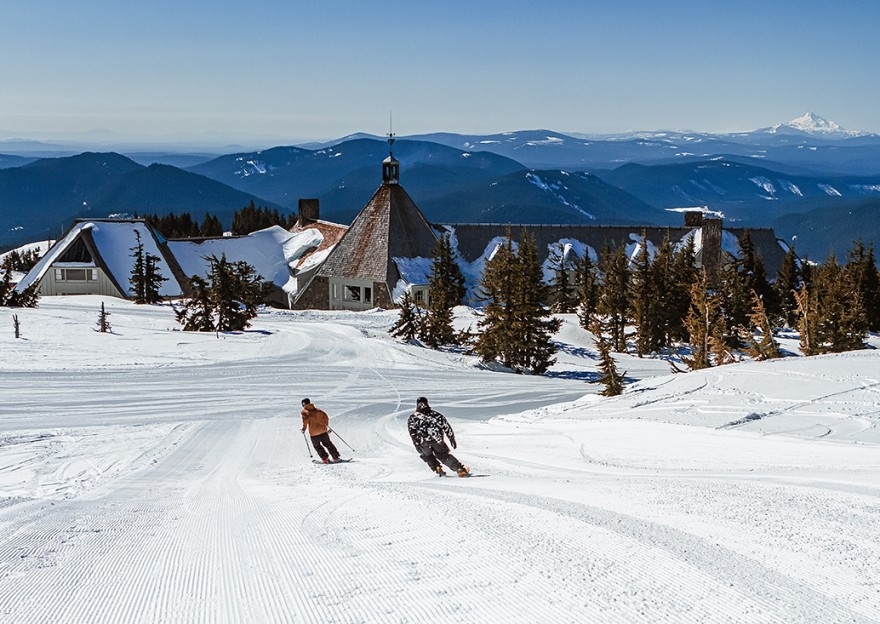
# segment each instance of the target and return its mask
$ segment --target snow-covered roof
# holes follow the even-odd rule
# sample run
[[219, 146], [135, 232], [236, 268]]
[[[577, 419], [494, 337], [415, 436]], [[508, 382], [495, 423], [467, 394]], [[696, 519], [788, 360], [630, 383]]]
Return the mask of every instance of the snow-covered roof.
[[[95, 252], [101, 257], [96, 259], [123, 290], [127, 291], [134, 262], [133, 249], [137, 243], [135, 232], [139, 232], [145, 253], [159, 257], [157, 265], [162, 276], [168, 278], [159, 289], [162, 297], [176, 297], [182, 295], [182, 288], [166, 256], [178, 264], [185, 277], [196, 275], [207, 277], [210, 267], [208, 258], [225, 256], [229, 261], [244, 261], [251, 265], [262, 278], [284, 289], [289, 284], [292, 266], [321, 244], [324, 238], [319, 229], [308, 229], [292, 233], [276, 225], [244, 236], [197, 240], [163, 240], [144, 220], [86, 220], [78, 222], [49, 251], [19, 283], [17, 288], [21, 290], [42, 279], [49, 268], [57, 262], [77, 239], [88, 232], [94, 242]], [[167, 252], [162, 252], [157, 238], [166, 244]], [[320, 258], [314, 258], [314, 263], [322, 260], [326, 253]]]
[[158, 257], [157, 267], [161, 275], [169, 279], [160, 286], [159, 294], [164, 297], [180, 296], [181, 292], [180, 286], [175, 279], [172, 271], [160, 249], [151, 229], [144, 220], [84, 220], [76, 222], [62, 239], [58, 241], [24, 278], [19, 283], [17, 287], [19, 291], [42, 279], [49, 268], [58, 261], [74, 242], [87, 231], [90, 235], [101, 258], [95, 262], [103, 262], [105, 268], [121, 288], [127, 291], [130, 284], [130, 275], [134, 264], [133, 251], [137, 244], [137, 237], [135, 233], [139, 233], [144, 252]]
[[394, 257], [393, 260], [402, 278], [410, 284], [420, 285], [429, 283], [432, 272], [433, 258], [427, 257], [404, 258]]
[[197, 275], [206, 277], [210, 268], [210, 263], [207, 258], [214, 256], [218, 258], [225, 254], [228, 261], [244, 261], [251, 265], [262, 278], [282, 288], [288, 283], [291, 273], [290, 269], [306, 252], [319, 246], [324, 237], [318, 229], [308, 229], [292, 233], [279, 226], [273, 226], [244, 236], [199, 240], [168, 240], [168, 246], [186, 276]]

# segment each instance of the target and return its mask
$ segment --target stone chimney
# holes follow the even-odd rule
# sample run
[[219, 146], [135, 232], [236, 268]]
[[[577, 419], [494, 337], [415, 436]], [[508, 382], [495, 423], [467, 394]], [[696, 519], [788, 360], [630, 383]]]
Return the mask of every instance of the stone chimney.
[[311, 223], [318, 221], [320, 217], [319, 208], [319, 199], [299, 199], [298, 204], [298, 224], [301, 228]]
[[712, 217], [704, 215], [702, 221], [702, 266], [706, 273], [709, 286], [716, 287], [721, 265], [722, 258], [721, 249], [723, 222], [722, 218]]
[[703, 215], [702, 211], [696, 210], [688, 210], [684, 212], [684, 223], [685, 227], [701, 227], [703, 220]]

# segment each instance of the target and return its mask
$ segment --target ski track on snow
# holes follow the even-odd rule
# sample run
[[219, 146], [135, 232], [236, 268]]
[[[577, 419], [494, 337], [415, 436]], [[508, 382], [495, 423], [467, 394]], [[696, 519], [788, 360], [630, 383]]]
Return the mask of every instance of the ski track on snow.
[[[408, 623], [413, 622], [646, 622], [834, 624], [880, 622], [880, 490], [872, 480], [879, 462], [834, 465], [828, 471], [765, 463], [672, 468], [661, 453], [636, 466], [614, 445], [594, 461], [586, 454], [589, 430], [555, 422], [543, 409], [585, 395], [584, 386], [564, 380], [493, 374], [443, 362], [419, 364], [404, 347], [376, 349], [366, 330], [301, 322], [264, 347], [261, 358], [211, 363], [14, 371], [0, 375], [0, 392], [13, 400], [0, 409], [0, 477], [6, 489], [0, 500], [0, 624], [158, 622]], [[453, 422], [460, 445], [454, 454], [488, 479], [437, 478], [418, 458], [406, 433], [406, 419], [418, 395], [426, 395]], [[729, 393], [722, 375], [658, 381], [614, 403], [622, 410], [682, 410], [667, 420], [684, 419], [688, 410], [706, 410], [720, 423], [731, 422], [727, 406], [702, 398]], [[311, 464], [299, 426], [299, 400], [307, 395], [331, 413], [331, 423], [357, 451], [333, 439], [352, 463], [325, 467]], [[875, 422], [877, 380], [776, 404], [765, 412], [775, 418], [828, 403], [851, 410], [840, 418]], [[223, 347], [197, 337], [177, 336], [207, 352]], [[701, 427], [714, 436], [742, 436], [729, 444], [748, 445], [753, 438]]]

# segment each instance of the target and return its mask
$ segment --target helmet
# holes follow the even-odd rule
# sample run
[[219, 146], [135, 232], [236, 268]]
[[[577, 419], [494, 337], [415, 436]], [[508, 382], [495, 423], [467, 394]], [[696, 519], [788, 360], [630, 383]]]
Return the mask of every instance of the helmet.
[[307, 405], [311, 402], [309, 398], [303, 398], [301, 403], [303, 407]]
[[426, 397], [418, 397], [416, 401], [416, 407], [420, 410], [424, 408], [428, 408], [430, 407], [428, 403], [428, 401]]

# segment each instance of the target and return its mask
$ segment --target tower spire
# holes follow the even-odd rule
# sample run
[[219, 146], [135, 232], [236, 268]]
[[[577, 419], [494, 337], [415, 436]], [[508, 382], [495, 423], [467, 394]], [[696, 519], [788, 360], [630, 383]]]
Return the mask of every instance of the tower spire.
[[392, 147], [395, 140], [395, 135], [393, 132], [393, 115], [391, 111], [389, 113], [389, 131], [387, 134], [388, 139], [387, 139], [389, 146], [389, 156], [393, 158]]
[[392, 148], [395, 141], [391, 113], [389, 113], [389, 131], [387, 135], [388, 139], [389, 153], [388, 157], [384, 159], [382, 170], [382, 179], [384, 184], [399, 184], [399, 162], [394, 158]]

